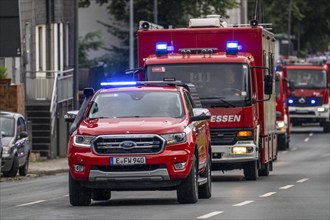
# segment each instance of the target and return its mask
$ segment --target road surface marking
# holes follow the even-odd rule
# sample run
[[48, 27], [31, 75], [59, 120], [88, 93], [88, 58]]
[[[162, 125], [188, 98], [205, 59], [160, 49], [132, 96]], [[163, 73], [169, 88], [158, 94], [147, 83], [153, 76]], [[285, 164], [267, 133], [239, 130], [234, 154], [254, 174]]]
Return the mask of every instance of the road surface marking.
[[297, 183], [302, 183], [310, 179], [308, 178], [304, 178], [299, 180], [298, 179]]
[[204, 219], [212, 217], [219, 214], [223, 213], [223, 211], [214, 211], [216, 212], [212, 212], [208, 214], [206, 214], [202, 216], [198, 217], [198, 219]]
[[308, 136], [307, 138], [305, 138], [304, 142], [308, 142], [309, 140]]
[[233, 205], [234, 206], [242, 206], [253, 202], [255, 201], [247, 201]]
[[35, 204], [47, 201], [45, 200], [40, 200], [36, 201], [28, 203], [18, 205], [15, 207], [21, 207]]
[[313, 133], [310, 133], [309, 136], [312, 137], [313, 135]]
[[261, 197], [268, 197], [276, 193], [277, 192], [271, 192], [258, 196]]
[[291, 149], [291, 151], [295, 151], [299, 148], [295, 147]]
[[279, 188], [280, 189], [288, 189], [294, 186], [295, 185], [288, 185], [284, 186]]
[[62, 196], [64, 197], [68, 197], [70, 195], [68, 194], [66, 195]]

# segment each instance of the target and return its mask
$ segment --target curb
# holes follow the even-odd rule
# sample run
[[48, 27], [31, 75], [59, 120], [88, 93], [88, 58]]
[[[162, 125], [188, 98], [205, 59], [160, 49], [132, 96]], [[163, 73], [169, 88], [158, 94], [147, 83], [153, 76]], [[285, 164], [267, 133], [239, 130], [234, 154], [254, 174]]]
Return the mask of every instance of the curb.
[[29, 169], [28, 174], [43, 175], [54, 175], [60, 173], [65, 173], [69, 171], [69, 168], [62, 168], [64, 169], [50, 170], [30, 170]]

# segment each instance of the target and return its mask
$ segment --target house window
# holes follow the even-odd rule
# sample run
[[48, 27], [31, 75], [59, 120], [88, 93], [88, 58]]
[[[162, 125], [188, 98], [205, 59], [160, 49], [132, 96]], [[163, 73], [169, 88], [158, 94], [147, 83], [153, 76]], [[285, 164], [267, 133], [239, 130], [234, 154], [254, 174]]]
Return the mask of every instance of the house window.
[[46, 76], [44, 71], [46, 70], [46, 26], [44, 25], [40, 25], [36, 26], [36, 63], [37, 77], [44, 77]]

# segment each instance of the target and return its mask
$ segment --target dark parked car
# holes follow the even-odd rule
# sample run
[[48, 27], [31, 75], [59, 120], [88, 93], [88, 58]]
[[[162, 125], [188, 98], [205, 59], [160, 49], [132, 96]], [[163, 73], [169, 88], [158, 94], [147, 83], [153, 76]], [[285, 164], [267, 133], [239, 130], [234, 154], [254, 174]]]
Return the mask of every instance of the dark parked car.
[[0, 129], [2, 137], [1, 141], [3, 146], [2, 152], [1, 171], [5, 177], [15, 177], [18, 171], [21, 176], [27, 175], [28, 169], [29, 156], [31, 150], [30, 143], [27, 131], [26, 121], [22, 115], [18, 113], [8, 112], [0, 112]]

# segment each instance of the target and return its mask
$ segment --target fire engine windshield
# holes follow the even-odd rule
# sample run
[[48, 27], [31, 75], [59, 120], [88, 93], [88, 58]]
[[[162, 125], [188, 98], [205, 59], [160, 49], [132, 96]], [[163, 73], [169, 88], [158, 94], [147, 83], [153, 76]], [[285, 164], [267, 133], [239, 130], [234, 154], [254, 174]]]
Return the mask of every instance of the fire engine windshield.
[[327, 74], [325, 70], [288, 70], [287, 75], [288, 73], [288, 79], [294, 81], [295, 88], [315, 89], [316, 88], [326, 88], [327, 84]]
[[185, 83], [192, 83], [195, 85], [202, 103], [210, 102], [215, 103], [222, 103], [225, 105], [236, 106], [240, 106], [244, 105], [245, 101], [249, 100], [249, 69], [247, 65], [243, 64], [212, 63], [206, 64], [195, 63], [197, 64], [178, 64], [158, 65], [148, 66], [146, 70], [146, 76], [148, 80], [163, 80], [168, 77], [172, 77]]
[[180, 96], [178, 92], [152, 91], [122, 91], [118, 92], [99, 93], [95, 99], [89, 111], [87, 119], [106, 118], [125, 118], [148, 117], [170, 117], [179, 118], [183, 116], [183, 109], [181, 100]]

